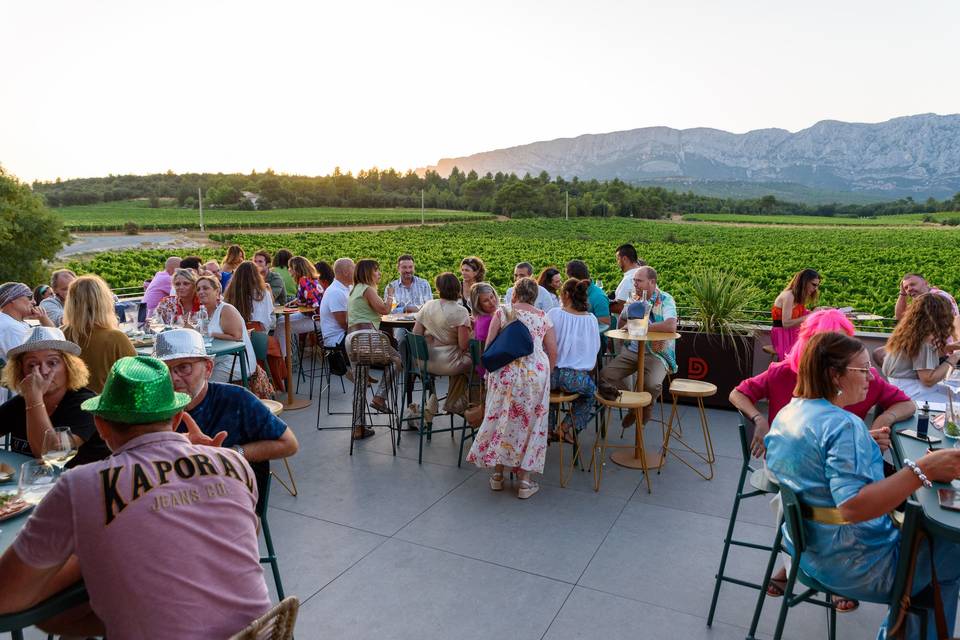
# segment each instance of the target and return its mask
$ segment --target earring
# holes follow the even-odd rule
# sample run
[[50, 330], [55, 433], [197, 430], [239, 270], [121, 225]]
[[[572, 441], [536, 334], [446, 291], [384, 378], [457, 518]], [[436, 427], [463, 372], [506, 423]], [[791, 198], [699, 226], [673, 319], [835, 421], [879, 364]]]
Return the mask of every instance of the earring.
[[836, 393], [837, 396], [841, 396], [843, 394], [843, 390], [842, 389], [838, 389]]

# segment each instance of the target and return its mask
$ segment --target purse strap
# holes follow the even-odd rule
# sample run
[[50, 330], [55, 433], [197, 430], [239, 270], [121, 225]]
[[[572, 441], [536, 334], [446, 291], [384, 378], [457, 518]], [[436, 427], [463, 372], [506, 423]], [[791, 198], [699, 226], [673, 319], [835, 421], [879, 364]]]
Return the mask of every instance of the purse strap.
[[920, 544], [925, 535], [922, 530], [917, 529], [912, 545], [909, 550], [910, 556], [906, 578], [906, 584], [900, 598], [898, 615], [897, 619], [888, 631], [886, 636], [890, 640], [898, 639], [903, 640], [906, 638], [906, 619], [907, 613], [911, 606], [911, 597], [913, 582], [917, 561]]

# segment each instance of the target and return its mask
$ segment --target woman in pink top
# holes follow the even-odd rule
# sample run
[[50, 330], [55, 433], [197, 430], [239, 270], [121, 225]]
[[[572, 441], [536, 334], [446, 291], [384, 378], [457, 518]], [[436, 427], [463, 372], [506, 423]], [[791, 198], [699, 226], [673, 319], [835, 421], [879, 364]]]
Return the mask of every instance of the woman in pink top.
[[[838, 310], [826, 309], [809, 314], [800, 328], [798, 339], [783, 361], [771, 363], [766, 371], [752, 378], [745, 380], [730, 393], [729, 400], [755, 427], [751, 447], [754, 456], [761, 457], [764, 453], [763, 439], [769, 430], [770, 424], [780, 409], [790, 402], [797, 380], [799, 361], [807, 342], [815, 334], [825, 332], [839, 332], [853, 337], [854, 328], [848, 319]], [[874, 419], [870, 432], [884, 451], [890, 446], [890, 429], [895, 422], [908, 418], [915, 412], [915, 404], [899, 389], [885, 381], [876, 369], [871, 369], [872, 376], [866, 400], [843, 408], [863, 419], [874, 406], [879, 406], [883, 412]], [[762, 399], [768, 399], [768, 414], [766, 419], [755, 405]]]
[[[496, 291], [490, 283], [478, 282], [473, 284], [470, 290], [470, 303], [473, 310], [473, 338], [485, 344], [491, 321], [499, 305], [499, 299]], [[482, 378], [485, 374], [485, 369], [478, 365], [475, 370]]]

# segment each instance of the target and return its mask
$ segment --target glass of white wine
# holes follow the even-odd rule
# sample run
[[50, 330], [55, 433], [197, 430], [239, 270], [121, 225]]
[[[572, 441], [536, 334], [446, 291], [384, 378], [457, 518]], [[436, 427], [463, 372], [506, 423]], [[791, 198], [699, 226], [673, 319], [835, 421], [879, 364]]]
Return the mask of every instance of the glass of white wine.
[[61, 472], [66, 464], [78, 454], [78, 447], [71, 429], [67, 427], [61, 427], [46, 432], [43, 439], [41, 456], [44, 462], [55, 467]]
[[43, 462], [31, 459], [20, 466], [19, 477], [19, 495], [25, 501], [36, 506], [48, 492], [52, 489], [57, 477], [53, 468]]

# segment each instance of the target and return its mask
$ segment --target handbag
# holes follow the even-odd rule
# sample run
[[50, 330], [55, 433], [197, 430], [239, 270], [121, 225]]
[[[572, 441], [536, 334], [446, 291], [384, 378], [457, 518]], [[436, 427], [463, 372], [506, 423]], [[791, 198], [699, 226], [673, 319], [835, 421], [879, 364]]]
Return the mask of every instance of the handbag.
[[502, 327], [492, 343], [486, 348], [481, 357], [481, 363], [488, 372], [496, 371], [519, 358], [527, 356], [533, 353], [533, 339], [526, 325], [518, 321], [515, 316]]

